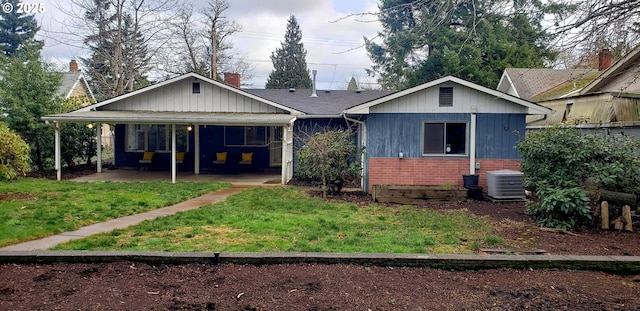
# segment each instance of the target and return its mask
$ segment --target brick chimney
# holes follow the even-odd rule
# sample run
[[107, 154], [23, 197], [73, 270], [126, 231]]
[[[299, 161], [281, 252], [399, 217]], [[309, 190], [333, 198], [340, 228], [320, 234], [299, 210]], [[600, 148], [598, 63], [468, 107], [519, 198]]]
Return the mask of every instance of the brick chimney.
[[240, 88], [241, 84], [240, 83], [240, 74], [236, 73], [229, 73], [225, 72], [224, 75], [224, 82], [229, 85], [233, 86], [237, 88]]
[[603, 71], [609, 68], [612, 64], [612, 54], [610, 50], [608, 49], [603, 49], [599, 54], [599, 65], [598, 69], [599, 71]]
[[72, 59], [69, 64], [69, 72], [77, 72], [79, 71], [78, 66], [78, 64], [76, 60], [74, 59]]

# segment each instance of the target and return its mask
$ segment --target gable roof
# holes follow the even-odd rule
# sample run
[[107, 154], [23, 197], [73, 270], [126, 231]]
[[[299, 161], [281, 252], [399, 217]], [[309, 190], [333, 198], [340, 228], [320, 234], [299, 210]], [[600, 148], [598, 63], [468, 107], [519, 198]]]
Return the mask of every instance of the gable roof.
[[606, 70], [597, 78], [587, 85], [581, 90], [580, 94], [594, 93], [600, 91], [600, 89], [608, 84], [628, 70], [634, 70], [634, 65], [635, 67], [636, 73], [630, 78], [637, 79], [640, 74], [640, 44], [633, 49], [633, 50], [629, 52], [622, 58], [615, 63]]
[[384, 97], [379, 98], [366, 103], [349, 108], [344, 111], [345, 114], [364, 114], [368, 113], [368, 108], [416, 92], [447, 82], [451, 82], [468, 87], [475, 90], [528, 108], [528, 114], [550, 114], [552, 110], [543, 106], [531, 102], [517, 97], [470, 82], [453, 76], [447, 76], [442, 78], [429, 82], [401, 91], [393, 93]]
[[262, 103], [284, 110], [292, 114], [302, 114], [304, 113], [290, 107], [285, 106], [281, 104], [255, 95], [238, 88], [216, 81], [195, 73], [188, 73], [183, 75], [154, 84], [138, 90], [115, 97], [83, 108], [77, 111], [92, 111], [127, 98], [129, 98], [144, 93], [187, 79], [194, 78], [210, 84], [255, 100]]
[[73, 93], [76, 88], [79, 87], [83, 88], [88, 95], [91, 99], [96, 100], [82, 72], [77, 71], [75, 72], [66, 72], [62, 73], [62, 77], [61, 84], [58, 88], [56, 95], [65, 99], [68, 99]]
[[324, 91], [320, 90], [316, 91], [317, 97], [311, 97], [312, 89], [248, 89], [244, 91], [255, 95], [305, 113], [309, 115], [324, 116], [338, 116], [346, 109], [393, 93], [393, 91], [367, 90], [357, 91], [338, 90]]
[[[526, 100], [534, 100], [539, 98], [543, 94], [552, 89], [560, 90], [561, 89], [566, 91], [566, 93], [560, 94], [550, 94], [554, 96], [561, 97], [579, 88], [589, 82], [596, 77], [599, 71], [595, 69], [560, 69], [538, 68], [506, 68], [496, 89], [505, 93], [511, 88], [514, 93], [513, 95]], [[545, 98], [546, 101], [551, 98]]]
[[543, 92], [536, 95], [529, 99], [530, 101], [538, 103], [551, 100], [563, 98], [572, 97], [578, 95], [585, 85], [589, 83], [599, 76], [602, 73], [599, 71], [595, 71], [586, 73], [580, 77], [576, 77], [575, 79], [569, 80], [564, 83], [548, 89]]

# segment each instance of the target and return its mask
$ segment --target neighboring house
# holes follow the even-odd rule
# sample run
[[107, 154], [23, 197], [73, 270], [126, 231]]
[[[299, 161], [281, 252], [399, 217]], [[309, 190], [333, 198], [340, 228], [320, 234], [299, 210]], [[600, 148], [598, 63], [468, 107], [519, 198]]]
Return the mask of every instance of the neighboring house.
[[[535, 102], [538, 99], [544, 99], [552, 96], [561, 97], [571, 93], [579, 89], [599, 75], [600, 71], [593, 69], [558, 69], [536, 68], [509, 68], [505, 69], [498, 85], [497, 90], [523, 99]], [[550, 94], [551, 89], [563, 89], [555, 94]]]
[[[375, 91], [257, 90], [240, 89], [238, 75], [226, 75], [225, 81], [235, 81], [233, 85], [217, 82], [194, 73], [189, 73], [70, 113], [46, 116], [42, 119], [57, 122], [90, 122], [115, 124], [115, 165], [119, 167], [136, 167], [144, 151], [153, 151], [157, 169], [169, 170], [175, 183], [177, 168], [176, 155], [184, 151], [186, 155], [181, 168], [198, 174], [212, 169], [218, 153], [226, 153], [226, 162], [237, 165], [250, 152], [252, 156], [251, 163], [254, 169], [280, 169], [283, 184], [292, 179], [294, 170], [294, 138], [329, 128], [351, 127], [356, 129], [358, 145], [365, 147], [363, 186], [365, 190], [377, 184], [462, 185], [462, 175], [476, 173], [476, 166], [482, 172], [497, 169], [518, 169], [519, 156], [513, 147], [525, 132], [525, 116], [532, 114], [548, 114], [551, 110], [522, 99], [453, 77], [446, 77], [399, 92]], [[102, 168], [99, 158], [98, 172]], [[480, 183], [485, 184], [482, 173]]]
[[[640, 45], [612, 65], [611, 54], [605, 50], [600, 55], [599, 71], [590, 70], [518, 69], [506, 69], [498, 86], [498, 90], [510, 93], [552, 109], [553, 113], [545, 116], [531, 117], [527, 118], [527, 128], [531, 129], [542, 128], [559, 124], [574, 124], [583, 129], [600, 129], [610, 133], [624, 132], [640, 137]], [[529, 93], [530, 85], [535, 84], [539, 77], [540, 72], [561, 78], [554, 82], [541, 83], [536, 93]], [[567, 72], [571, 72], [570, 78], [566, 80]]]
[[[74, 97], [85, 97], [90, 99], [94, 104], [96, 100], [83, 73], [79, 69], [78, 64], [76, 60], [71, 60], [69, 64], [69, 72], [62, 72], [62, 79], [61, 84], [56, 93], [60, 98], [67, 99]], [[101, 139], [103, 146], [111, 146], [113, 142], [113, 136], [108, 124], [103, 124]]]
[[69, 64], [69, 72], [62, 72], [62, 81], [60, 87], [58, 88], [57, 95], [65, 99], [77, 96], [85, 96], [91, 99], [95, 102], [95, 98], [92, 92], [89, 87], [88, 83], [85, 78], [83, 73], [79, 70], [77, 60], [71, 60]]

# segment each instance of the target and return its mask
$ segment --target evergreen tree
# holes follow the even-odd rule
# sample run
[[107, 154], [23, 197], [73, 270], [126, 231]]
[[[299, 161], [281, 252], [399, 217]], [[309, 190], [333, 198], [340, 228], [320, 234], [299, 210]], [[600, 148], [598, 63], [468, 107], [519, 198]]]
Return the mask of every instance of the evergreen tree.
[[358, 85], [356, 80], [355, 77], [352, 77], [347, 87], [347, 90], [353, 91], [358, 90]]
[[409, 87], [445, 76], [452, 75], [492, 88], [496, 86], [504, 69], [508, 67], [528, 67], [539, 68], [549, 64], [555, 60], [556, 55], [549, 46], [551, 36], [540, 26], [545, 8], [539, 1], [523, 1], [491, 0], [450, 2], [415, 0], [385, 0], [380, 6], [379, 18], [383, 25], [384, 31], [379, 34], [382, 39], [381, 45], [366, 39], [367, 50], [375, 65], [368, 71], [379, 76], [378, 82], [385, 88], [389, 89]]
[[312, 82], [305, 58], [307, 53], [301, 41], [302, 37], [296, 17], [291, 15], [288, 22], [285, 38], [285, 42], [283, 43], [281, 48], [277, 48], [271, 55], [271, 59], [274, 65], [274, 69], [269, 76], [266, 85], [266, 89], [301, 88], [312, 88]]
[[52, 168], [53, 160], [53, 129], [41, 120], [41, 116], [62, 112], [60, 102], [55, 98], [56, 92], [61, 82], [61, 74], [55, 71], [52, 65], [42, 61], [39, 54], [40, 48], [39, 44], [31, 43], [21, 48], [11, 57], [0, 55], [0, 84], [0, 111], [4, 111], [0, 116], [0, 121], [5, 121], [10, 128], [20, 134], [31, 147], [31, 158], [36, 170], [44, 170]]
[[40, 28], [37, 23], [33, 15], [28, 15], [24, 13], [18, 13], [18, 4], [21, 0], [7, 0], [2, 3], [12, 4], [13, 9], [8, 13], [3, 10], [0, 11], [0, 50], [4, 55], [9, 56], [13, 55], [16, 51], [22, 47], [27, 43], [37, 43], [40, 48], [42, 47], [42, 43], [35, 40], [34, 37], [36, 33]]

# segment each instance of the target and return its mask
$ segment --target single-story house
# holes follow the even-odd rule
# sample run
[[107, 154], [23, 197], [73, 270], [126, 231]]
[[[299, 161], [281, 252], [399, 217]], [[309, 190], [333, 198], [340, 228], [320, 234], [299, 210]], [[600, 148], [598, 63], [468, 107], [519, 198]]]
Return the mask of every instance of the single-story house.
[[[462, 185], [462, 175], [501, 169], [518, 169], [519, 156], [513, 146], [524, 136], [526, 115], [551, 114], [550, 109], [510, 95], [449, 76], [398, 92], [361, 90], [353, 91], [287, 90], [243, 90], [237, 82], [232, 85], [215, 81], [194, 73], [190, 73], [65, 114], [51, 115], [42, 118], [55, 124], [67, 122], [115, 124], [115, 164], [119, 167], [136, 167], [145, 152], [153, 151], [157, 168], [171, 171], [172, 181], [176, 182], [176, 172], [181, 161], [182, 170], [192, 170], [194, 174], [205, 173], [221, 160], [235, 164], [249, 160], [254, 169], [276, 168], [280, 170], [283, 185], [294, 176], [294, 138], [306, 132], [329, 127], [350, 127], [356, 129], [358, 146], [366, 147], [362, 185], [366, 191], [376, 184]], [[240, 81], [237, 75], [229, 73], [227, 81]], [[55, 164], [60, 178], [59, 155]], [[56, 156], [60, 153], [60, 145], [56, 143]], [[184, 159], [175, 160], [178, 154], [184, 154]], [[480, 174], [480, 184], [484, 184], [484, 175]], [[98, 156], [98, 171], [103, 170]], [[56, 142], [61, 134], [56, 130]]]

